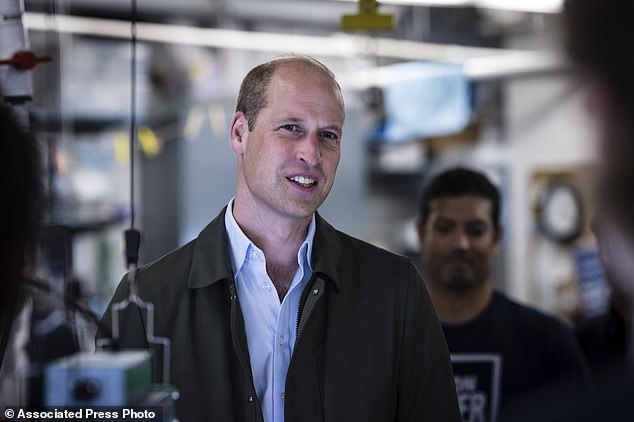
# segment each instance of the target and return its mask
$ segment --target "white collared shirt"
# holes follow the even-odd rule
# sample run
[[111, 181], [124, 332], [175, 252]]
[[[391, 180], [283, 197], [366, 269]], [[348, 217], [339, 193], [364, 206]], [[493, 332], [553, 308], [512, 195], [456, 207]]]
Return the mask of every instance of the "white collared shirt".
[[266, 259], [263, 252], [245, 235], [237, 223], [232, 212], [234, 198], [229, 202], [225, 216], [225, 224], [238, 297], [244, 319], [254, 384], [264, 417], [265, 422], [284, 422], [284, 406], [285, 380], [295, 342], [300, 297], [305, 286], [312, 275], [311, 257], [315, 227], [315, 216], [313, 215], [306, 238], [300, 247], [297, 256], [298, 267], [289, 289], [281, 304], [276, 289], [266, 271]]

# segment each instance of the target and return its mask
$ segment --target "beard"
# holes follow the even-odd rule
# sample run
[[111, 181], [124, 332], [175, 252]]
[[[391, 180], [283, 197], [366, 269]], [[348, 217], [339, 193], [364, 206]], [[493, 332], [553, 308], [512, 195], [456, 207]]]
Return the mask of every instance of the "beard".
[[480, 253], [456, 251], [448, 255], [431, 259], [427, 266], [428, 270], [427, 272], [431, 281], [446, 290], [458, 294], [467, 293], [480, 287], [486, 283], [490, 274], [490, 268], [489, 257], [484, 254]]

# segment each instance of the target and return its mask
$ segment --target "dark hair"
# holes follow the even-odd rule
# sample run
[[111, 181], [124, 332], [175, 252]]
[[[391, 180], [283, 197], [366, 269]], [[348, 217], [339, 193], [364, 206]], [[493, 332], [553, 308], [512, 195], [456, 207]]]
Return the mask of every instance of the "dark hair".
[[430, 212], [430, 204], [432, 200], [440, 198], [456, 197], [466, 195], [473, 195], [482, 197], [490, 200], [492, 205], [491, 216], [492, 221], [495, 226], [499, 226], [500, 204], [500, 195], [499, 191], [489, 180], [484, 174], [467, 168], [454, 168], [440, 173], [431, 179], [424, 189], [421, 195], [419, 212], [422, 221], [425, 222], [429, 216]]
[[32, 255], [35, 239], [36, 228], [40, 218], [42, 190], [40, 153], [36, 142], [20, 125], [10, 108], [0, 103], [0, 156], [2, 160], [0, 175], [2, 205], [0, 213], [0, 223], [2, 227], [0, 238], [0, 272], [2, 276], [0, 283], [0, 309], [6, 310], [18, 291], [18, 283], [26, 262], [27, 255]]
[[268, 97], [267, 93], [270, 82], [275, 71], [280, 65], [293, 64], [302, 64], [318, 70], [322, 72], [330, 78], [337, 89], [340, 97], [343, 111], [343, 101], [341, 93], [341, 89], [332, 71], [323, 64], [310, 56], [304, 55], [285, 55], [273, 59], [257, 66], [250, 70], [243, 80], [241, 84], [237, 100], [236, 111], [241, 111], [247, 119], [249, 132], [253, 130], [259, 113], [267, 104]]
[[610, 120], [603, 135], [609, 146], [602, 171], [602, 176], [606, 178], [601, 185], [599, 201], [611, 205], [634, 234], [634, 166], [630, 163], [634, 153], [634, 66], [634, 55], [629, 53], [631, 41], [634, 37], [634, 2], [618, 0], [565, 0], [563, 13], [565, 46], [568, 54], [581, 71], [596, 81], [608, 94], [610, 102]]

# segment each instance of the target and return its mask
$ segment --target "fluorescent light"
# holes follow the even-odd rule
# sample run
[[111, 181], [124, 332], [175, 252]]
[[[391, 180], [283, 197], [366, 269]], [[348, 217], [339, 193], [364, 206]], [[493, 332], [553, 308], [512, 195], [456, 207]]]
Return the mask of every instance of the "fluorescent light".
[[[180, 25], [148, 23], [139, 22], [136, 26], [138, 40], [142, 41], [194, 45], [235, 50], [303, 53], [317, 56], [350, 58], [364, 56], [411, 60], [434, 60], [458, 62], [468, 57], [504, 54], [513, 50], [428, 43], [337, 33], [325, 36], [318, 36], [205, 28]], [[126, 21], [63, 15], [50, 15], [35, 13], [25, 13], [22, 18], [26, 29], [126, 39], [130, 39], [130, 23]]]
[[[354, 38], [350, 36], [339, 37], [335, 36], [326, 37], [276, 33], [254, 32], [235, 30], [197, 27], [181, 25], [146, 23], [140, 22], [136, 24], [137, 39], [141, 41], [195, 45], [240, 50], [280, 52], [292, 51], [321, 56], [351, 56], [359, 53], [357, 43]], [[92, 18], [64, 15], [49, 15], [37, 13], [25, 13], [22, 18], [25, 28], [33, 30], [52, 31], [75, 34], [130, 39], [130, 23], [126, 21], [97, 18]]]
[[561, 12], [563, 5], [563, 0], [477, 0], [474, 2], [477, 7], [502, 10], [524, 12], [543, 13], [552, 14]]
[[[560, 12], [562, 8], [563, 0], [380, 0], [378, 3], [388, 5], [416, 6], [439, 7], [464, 7], [471, 6], [481, 8], [509, 11], [543, 13], [556, 13]], [[336, 0], [347, 2], [356, 2], [359, 0]]]
[[[472, 5], [474, 2], [471, 0], [378, 0], [379, 5], [383, 4], [388, 5], [417, 6], [422, 6], [455, 7]], [[357, 3], [359, 0], [337, 0], [335, 1], [352, 2]]]
[[[544, 52], [439, 44], [337, 33], [325, 36], [316, 36], [276, 33], [255, 32], [165, 24], [137, 23], [137, 38], [142, 41], [193, 45], [234, 50], [261, 51], [277, 53], [288, 52], [301, 53], [325, 57], [353, 58], [358, 57], [372, 57], [411, 61], [430, 60], [463, 64], [468, 77], [479, 80], [536, 72], [558, 70], [563, 67], [561, 60]], [[23, 15], [23, 22], [26, 29], [126, 39], [130, 39], [130, 23], [126, 21], [61, 15], [49, 15], [29, 12]], [[360, 88], [387, 83], [385, 74], [380, 68], [360, 69], [339, 76], [344, 88]]]
[[551, 52], [522, 51], [524, 52], [514, 52], [499, 56], [477, 57], [469, 59], [464, 62], [464, 71], [466, 76], [473, 80], [479, 80], [496, 79], [514, 76], [543, 73], [563, 70], [566, 68], [566, 64], [561, 55]]

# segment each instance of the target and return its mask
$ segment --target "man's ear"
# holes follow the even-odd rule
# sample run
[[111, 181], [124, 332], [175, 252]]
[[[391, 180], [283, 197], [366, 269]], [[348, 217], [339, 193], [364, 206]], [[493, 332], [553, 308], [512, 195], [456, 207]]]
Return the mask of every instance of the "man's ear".
[[230, 138], [231, 146], [236, 155], [240, 156], [245, 152], [246, 144], [246, 140], [248, 136], [248, 123], [245, 115], [239, 111], [234, 114], [231, 124], [230, 131]]

